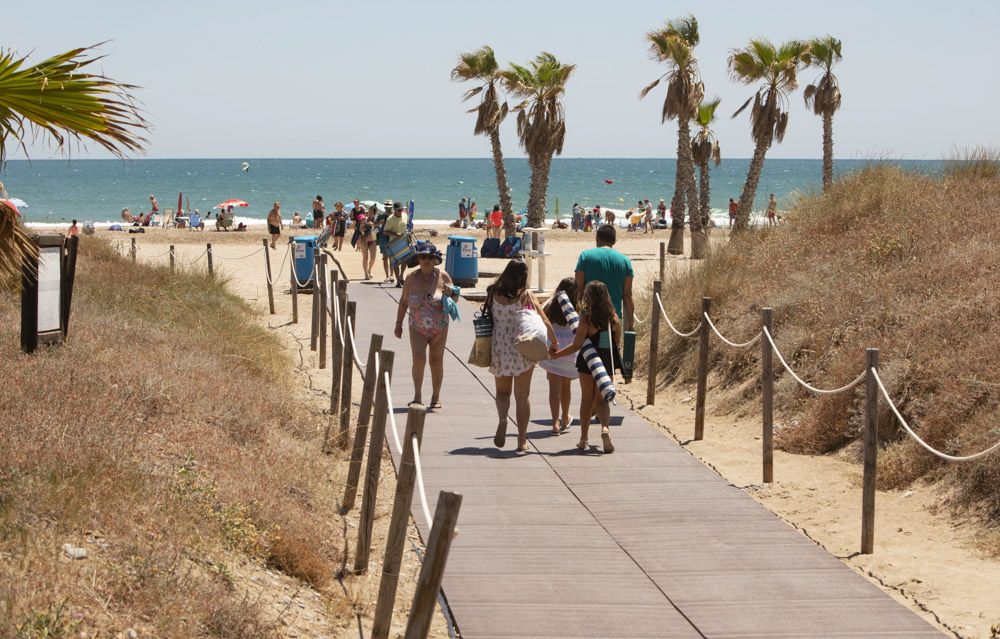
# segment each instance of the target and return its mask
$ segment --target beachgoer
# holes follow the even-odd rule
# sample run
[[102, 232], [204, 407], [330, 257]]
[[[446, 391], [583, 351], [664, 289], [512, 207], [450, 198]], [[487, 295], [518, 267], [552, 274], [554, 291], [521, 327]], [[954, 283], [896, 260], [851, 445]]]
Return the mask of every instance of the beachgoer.
[[372, 278], [371, 270], [374, 264], [377, 253], [376, 242], [374, 228], [374, 221], [369, 219], [366, 215], [360, 214], [355, 217], [355, 235], [357, 238], [355, 245], [356, 250], [361, 251], [361, 262], [365, 275], [363, 280], [368, 280]]
[[467, 227], [468, 223], [467, 217], [468, 213], [466, 202], [466, 198], [462, 197], [458, 206], [459, 212], [459, 220], [458, 218], [459, 227], [463, 229]]
[[71, 224], [66, 233], [67, 237], [78, 236], [80, 233], [80, 229], [79, 229], [77, 220], [73, 219]]
[[129, 207], [124, 207], [121, 212], [121, 217], [124, 222], [131, 223], [133, 220], [133, 216], [130, 211]]
[[280, 236], [280, 231], [283, 226], [283, 223], [280, 212], [281, 203], [276, 201], [268, 214], [267, 219], [268, 231], [271, 236], [271, 247], [272, 249], [276, 248], [276, 242]]
[[516, 420], [518, 436], [517, 451], [524, 451], [527, 447], [527, 429], [530, 418], [529, 394], [534, 362], [525, 358], [516, 348], [516, 341], [521, 333], [522, 316], [531, 313], [538, 313], [546, 327], [549, 343], [559, 345], [553, 328], [534, 295], [527, 290], [527, 266], [524, 261], [517, 259], [509, 262], [503, 272], [487, 289], [486, 309], [493, 320], [493, 332], [491, 342], [491, 363], [489, 369], [495, 378], [495, 399], [498, 415], [498, 423], [493, 443], [498, 447], [502, 447], [505, 439], [512, 390], [516, 407]]
[[154, 195], [150, 193], [149, 197], [151, 208], [151, 213], [155, 214], [159, 213], [159, 208], [158, 203]]
[[478, 209], [477, 205], [475, 201], [471, 201], [468, 210], [468, 215], [470, 224], [475, 224], [476, 216]]
[[335, 210], [334, 215], [336, 224], [334, 230], [334, 250], [341, 251], [347, 225], [346, 223], [347, 219], [343, 202], [339, 201], [335, 203]]
[[769, 197], [768, 205], [767, 210], [767, 217], [769, 226], [777, 226], [776, 213], [777, 202], [776, 201], [775, 196], [772, 192]]
[[[402, 203], [398, 202], [394, 203], [389, 202], [392, 207], [392, 214], [388, 216], [383, 225], [383, 230], [387, 237], [390, 243], [402, 238], [406, 233], [407, 217], [404, 213]], [[403, 287], [403, 275], [406, 265], [401, 262], [397, 262], [392, 265], [397, 287]]]
[[432, 245], [423, 245], [417, 252], [418, 270], [407, 276], [400, 297], [394, 331], [395, 338], [402, 338], [404, 316], [409, 312], [409, 335], [412, 358], [412, 375], [414, 390], [413, 403], [422, 403], [422, 385], [426, 363], [430, 365], [432, 389], [429, 409], [441, 408], [440, 395], [444, 372], [443, 360], [448, 332], [449, 318], [444, 308], [444, 297], [456, 298], [458, 294], [448, 273], [438, 267], [442, 262], [441, 252]]
[[312, 209], [313, 225], [313, 229], [321, 229], [322, 225], [322, 221], [325, 216], [325, 207], [322, 195], [317, 195], [311, 205]]
[[572, 229], [576, 232], [580, 232], [582, 229], [582, 219], [580, 207], [578, 203], [574, 203], [572, 209]]
[[615, 222], [616, 216], [612, 210], [608, 209], [606, 212], [606, 218], [608, 224], [613, 226]]
[[503, 225], [503, 214], [499, 204], [495, 204], [489, 216], [489, 226], [488, 230], [491, 234], [490, 237], [500, 238], [502, 225]]
[[584, 232], [589, 232], [593, 229], [594, 216], [594, 212], [588, 211], [585, 216], [584, 223]]
[[[540, 362], [540, 366], [546, 371], [549, 391], [549, 402], [552, 420], [553, 434], [557, 435], [568, 429], [572, 420], [569, 415], [569, 410], [571, 395], [571, 382], [578, 377], [576, 365], [576, 353], [572, 352], [558, 359], [551, 359]], [[570, 276], [560, 281], [552, 295], [543, 308], [548, 319], [553, 326], [556, 337], [560, 345], [572, 344], [575, 335], [566, 320], [556, 294], [564, 291], [574, 306], [577, 298], [576, 280]]]
[[644, 223], [645, 227], [644, 234], [648, 233], [653, 234], [653, 227], [652, 223], [653, 219], [653, 209], [649, 199], [645, 199], [643, 208], [644, 214]]
[[[613, 368], [620, 368], [621, 358], [619, 347], [621, 340], [621, 324], [613, 306], [607, 287], [600, 280], [587, 283], [580, 298], [580, 321], [573, 343], [561, 349], [550, 349], [551, 358], [560, 358], [580, 349], [586, 339], [590, 338], [606, 370], [613, 376]], [[588, 446], [588, 433], [592, 412], [596, 403], [596, 413], [601, 425], [601, 435], [604, 453], [611, 453], [615, 450], [611, 441], [609, 425], [610, 407], [597, 392], [596, 383], [583, 354], [579, 353], [576, 359], [576, 368], [581, 387], [580, 424], [580, 439], [576, 447], [584, 451]], [[601, 335], [606, 332], [611, 333], [606, 343]]]
[[388, 236], [384, 231], [384, 226], [386, 221], [390, 215], [389, 211], [381, 211], [375, 218], [376, 239], [379, 250], [382, 256], [382, 263], [385, 276], [383, 283], [393, 283], [393, 279], [391, 265], [388, 248], [389, 240]]
[[733, 198], [729, 198], [728, 210], [729, 218], [729, 228], [732, 228], [735, 222], [737, 215], [738, 205]]
[[291, 228], [301, 228], [302, 221], [299, 212], [295, 211], [291, 219]]
[[624, 255], [613, 248], [616, 241], [616, 231], [612, 225], [603, 225], [596, 232], [596, 248], [585, 250], [580, 254], [575, 270], [575, 275], [578, 291], [582, 292], [588, 283], [595, 280], [603, 282], [607, 288], [616, 312], [627, 330], [631, 327], [634, 310], [632, 291], [634, 272], [630, 260]]
[[665, 222], [667, 211], [665, 201], [662, 197], [659, 201], [657, 208], [658, 218], [659, 222]]

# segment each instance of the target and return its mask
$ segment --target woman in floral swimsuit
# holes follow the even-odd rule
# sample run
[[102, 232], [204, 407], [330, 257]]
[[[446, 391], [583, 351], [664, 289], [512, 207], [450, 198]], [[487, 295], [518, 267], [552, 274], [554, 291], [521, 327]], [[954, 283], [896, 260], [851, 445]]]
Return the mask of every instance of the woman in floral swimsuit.
[[418, 270], [407, 276], [400, 296], [394, 333], [396, 338], [402, 337], [404, 319], [409, 311], [409, 333], [412, 356], [412, 375], [414, 390], [413, 403], [422, 403], [422, 385], [425, 367], [429, 360], [432, 385], [430, 409], [441, 408], [440, 393], [443, 377], [443, 359], [448, 331], [449, 318], [444, 309], [444, 297], [455, 297], [452, 281], [448, 273], [436, 267], [442, 263], [441, 252], [434, 246], [425, 246], [417, 251]]

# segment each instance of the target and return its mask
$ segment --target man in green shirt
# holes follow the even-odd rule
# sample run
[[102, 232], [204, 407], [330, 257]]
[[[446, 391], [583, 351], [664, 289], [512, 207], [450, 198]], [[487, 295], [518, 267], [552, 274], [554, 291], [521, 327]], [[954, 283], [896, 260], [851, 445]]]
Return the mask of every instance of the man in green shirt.
[[606, 285], [613, 304], [626, 330], [631, 329], [634, 311], [632, 288], [634, 273], [630, 260], [612, 247], [616, 241], [616, 232], [613, 226], [605, 224], [598, 229], [596, 235], [596, 248], [583, 251], [578, 260], [575, 271], [575, 277], [579, 296], [583, 296], [583, 290], [587, 282], [598, 280]]
[[[400, 202], [393, 203], [393, 210], [392, 214], [388, 216], [383, 226], [383, 231], [391, 243], [406, 235], [407, 217]], [[393, 264], [393, 269], [396, 280], [396, 288], [403, 287], [403, 275], [406, 265], [401, 262]]]

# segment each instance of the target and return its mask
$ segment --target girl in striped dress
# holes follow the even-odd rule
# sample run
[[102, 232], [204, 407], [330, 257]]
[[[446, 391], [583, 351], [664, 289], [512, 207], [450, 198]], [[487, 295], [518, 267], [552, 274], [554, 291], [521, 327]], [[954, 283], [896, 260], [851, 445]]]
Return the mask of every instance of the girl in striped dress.
[[[613, 369], [621, 367], [621, 354], [619, 349], [621, 326], [605, 284], [599, 281], [591, 281], [585, 286], [579, 305], [580, 321], [573, 344], [551, 353], [552, 358], [562, 357], [580, 349], [586, 338], [590, 338], [606, 370], [613, 375]], [[588, 448], [588, 433], [593, 406], [597, 406], [597, 416], [601, 424], [601, 436], [604, 453], [614, 452], [609, 430], [610, 406], [601, 397], [587, 363], [581, 351], [575, 363], [581, 388], [580, 427], [581, 433], [577, 448], [583, 450]]]

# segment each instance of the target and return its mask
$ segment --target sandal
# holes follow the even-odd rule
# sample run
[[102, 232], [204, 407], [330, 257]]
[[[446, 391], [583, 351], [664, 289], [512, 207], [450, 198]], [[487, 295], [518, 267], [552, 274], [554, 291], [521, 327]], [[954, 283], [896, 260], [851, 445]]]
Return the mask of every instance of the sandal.
[[440, 401], [435, 399], [432, 399], [430, 405], [427, 407], [430, 409], [441, 409], [442, 405]]
[[601, 435], [603, 446], [603, 452], [609, 454], [614, 452], [615, 448], [611, 441], [610, 435], [609, 431], [606, 430], [601, 433]]

